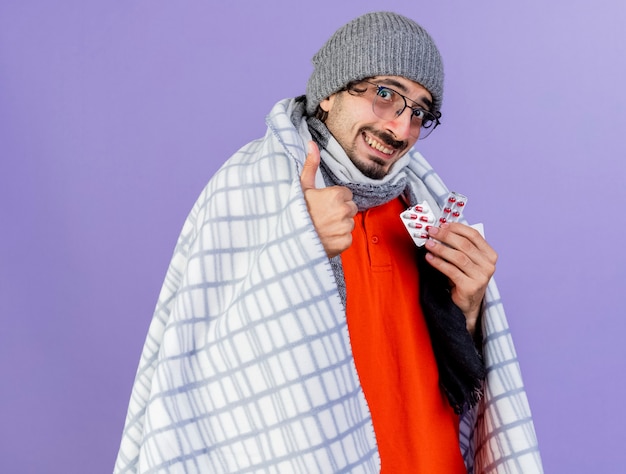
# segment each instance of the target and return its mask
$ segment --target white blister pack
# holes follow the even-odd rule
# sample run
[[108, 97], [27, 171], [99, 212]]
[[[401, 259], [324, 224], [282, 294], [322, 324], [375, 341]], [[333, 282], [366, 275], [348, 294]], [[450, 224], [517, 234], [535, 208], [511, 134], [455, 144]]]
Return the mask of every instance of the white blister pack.
[[419, 247], [423, 246], [429, 238], [428, 234], [428, 230], [431, 226], [435, 225], [439, 226], [444, 223], [449, 222], [455, 222], [459, 220], [467, 201], [467, 197], [461, 194], [454, 192], [450, 192], [445, 201], [445, 205], [437, 217], [426, 201], [418, 204], [407, 209], [399, 215], [414, 242]]

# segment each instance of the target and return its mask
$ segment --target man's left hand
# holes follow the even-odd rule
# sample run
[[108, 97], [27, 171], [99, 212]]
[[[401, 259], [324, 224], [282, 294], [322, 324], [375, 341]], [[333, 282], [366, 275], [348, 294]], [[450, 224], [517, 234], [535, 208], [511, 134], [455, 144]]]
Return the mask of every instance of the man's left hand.
[[466, 324], [469, 332], [473, 335], [488, 283], [494, 273], [497, 259], [497, 254], [481, 235], [478, 231], [464, 224], [458, 223], [447, 223], [437, 227], [433, 227], [429, 230], [429, 234], [432, 238], [426, 244], [427, 253], [425, 258], [432, 266], [448, 277], [451, 284], [451, 294], [452, 300], [462, 311], [466, 318]]

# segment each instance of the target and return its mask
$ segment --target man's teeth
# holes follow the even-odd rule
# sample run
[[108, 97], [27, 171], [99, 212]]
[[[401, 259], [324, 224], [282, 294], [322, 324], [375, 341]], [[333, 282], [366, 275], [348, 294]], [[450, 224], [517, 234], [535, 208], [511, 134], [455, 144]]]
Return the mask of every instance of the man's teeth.
[[365, 140], [368, 144], [371, 147], [388, 155], [392, 155], [393, 151], [392, 149], [387, 148], [382, 144], [369, 136], [365, 136]]

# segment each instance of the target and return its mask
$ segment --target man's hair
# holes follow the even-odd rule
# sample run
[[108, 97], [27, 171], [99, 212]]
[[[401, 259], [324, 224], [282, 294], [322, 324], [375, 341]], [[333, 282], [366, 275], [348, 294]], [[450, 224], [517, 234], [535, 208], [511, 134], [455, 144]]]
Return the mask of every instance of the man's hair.
[[418, 83], [429, 91], [433, 99], [432, 112], [438, 111], [441, 107], [443, 91], [443, 65], [440, 53], [430, 35], [420, 26], [412, 20], [393, 12], [375, 12], [360, 16], [337, 30], [312, 59], [314, 70], [309, 79], [306, 90], [307, 110], [308, 115], [317, 114], [319, 103], [334, 93], [344, 89], [348, 83], [376, 76], [401, 76]]

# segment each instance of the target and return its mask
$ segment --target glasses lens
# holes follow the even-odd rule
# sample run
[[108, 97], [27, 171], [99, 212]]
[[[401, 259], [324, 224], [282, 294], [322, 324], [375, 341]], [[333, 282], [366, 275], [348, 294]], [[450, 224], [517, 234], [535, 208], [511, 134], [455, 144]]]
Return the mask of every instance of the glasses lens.
[[[372, 105], [374, 114], [384, 120], [393, 120], [401, 115], [407, 106], [405, 100], [401, 95], [390, 89], [378, 86]], [[423, 110], [421, 114], [411, 114], [411, 120], [410, 135], [422, 139], [426, 138], [434, 129], [439, 123], [437, 118], [431, 113]]]
[[[423, 139], [429, 136], [439, 123], [438, 119], [430, 112], [427, 112], [421, 122], [421, 129], [419, 139]], [[418, 120], [415, 117], [414, 120]]]
[[405, 105], [403, 98], [390, 89], [379, 87], [373, 101], [373, 112], [380, 118], [386, 120], [392, 120], [399, 116]]

